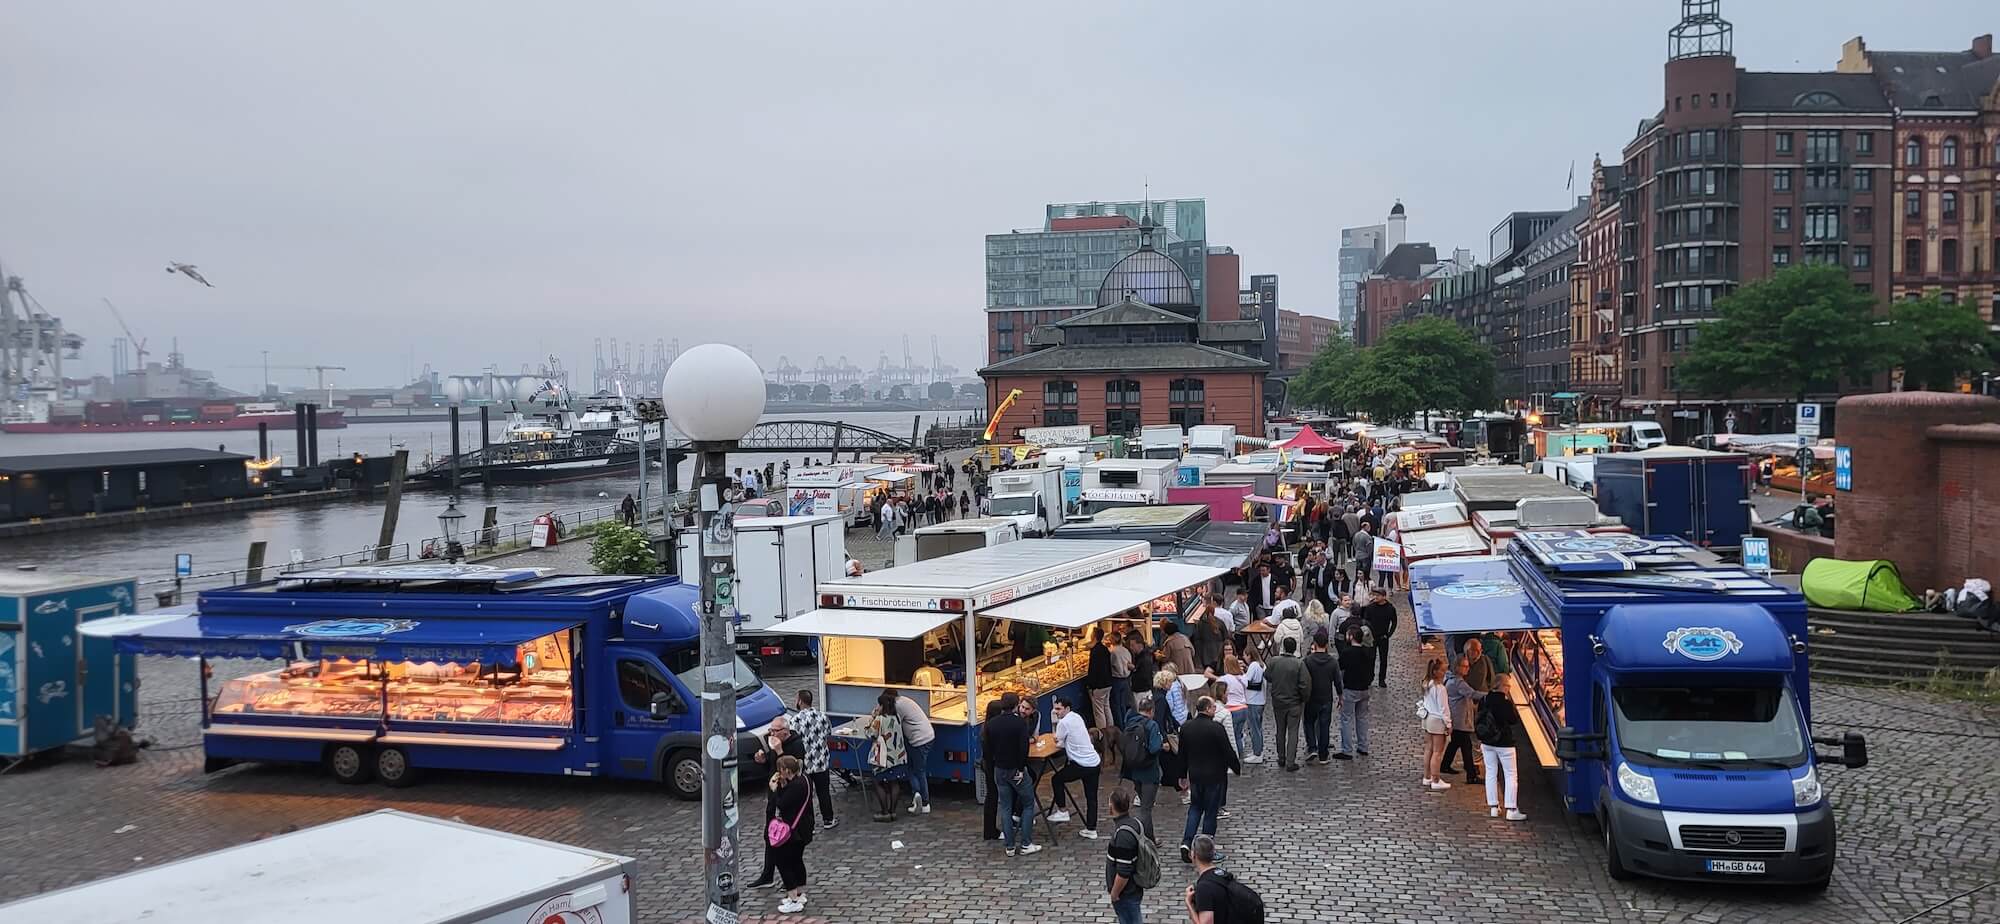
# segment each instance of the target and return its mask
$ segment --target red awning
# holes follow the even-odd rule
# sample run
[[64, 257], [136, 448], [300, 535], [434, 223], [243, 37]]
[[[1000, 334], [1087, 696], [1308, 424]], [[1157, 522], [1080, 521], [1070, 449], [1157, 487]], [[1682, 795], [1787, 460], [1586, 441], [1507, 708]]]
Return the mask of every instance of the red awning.
[[1312, 452], [1318, 454], [1339, 454], [1344, 448], [1342, 443], [1324, 438], [1308, 425], [1288, 440], [1276, 444], [1273, 448], [1294, 451]]

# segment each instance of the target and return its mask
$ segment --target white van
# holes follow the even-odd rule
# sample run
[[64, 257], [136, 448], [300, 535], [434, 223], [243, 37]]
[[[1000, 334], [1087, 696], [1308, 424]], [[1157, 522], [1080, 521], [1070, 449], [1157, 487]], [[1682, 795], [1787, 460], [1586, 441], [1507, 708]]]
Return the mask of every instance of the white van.
[[1606, 434], [1615, 443], [1627, 446], [1634, 450], [1642, 450], [1666, 445], [1667, 440], [1663, 429], [1658, 422], [1647, 420], [1617, 422], [1581, 423], [1568, 428], [1575, 430], [1585, 430]]

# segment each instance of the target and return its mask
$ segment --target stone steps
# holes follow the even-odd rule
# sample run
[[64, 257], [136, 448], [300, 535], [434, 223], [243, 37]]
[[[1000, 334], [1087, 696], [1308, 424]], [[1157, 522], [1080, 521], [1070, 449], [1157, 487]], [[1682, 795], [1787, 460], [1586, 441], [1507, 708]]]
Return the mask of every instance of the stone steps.
[[1811, 658], [1814, 675], [1827, 679], [1878, 685], [1927, 679], [1940, 669], [1964, 679], [1974, 679], [2000, 666], [2000, 634], [1987, 632], [1971, 622], [1954, 616], [1924, 613], [1896, 614], [1815, 609], [1809, 611]]

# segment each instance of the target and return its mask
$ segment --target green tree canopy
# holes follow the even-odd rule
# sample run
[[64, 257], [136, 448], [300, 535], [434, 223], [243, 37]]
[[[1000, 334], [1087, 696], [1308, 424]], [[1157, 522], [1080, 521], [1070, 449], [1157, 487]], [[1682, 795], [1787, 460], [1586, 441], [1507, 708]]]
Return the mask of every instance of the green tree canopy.
[[814, 385], [811, 390], [810, 397], [813, 402], [824, 403], [829, 402], [832, 398], [832, 393], [831, 388], [827, 385], [822, 383]]
[[929, 384], [927, 392], [929, 398], [934, 401], [943, 402], [951, 400], [955, 393], [955, 389], [949, 382], [936, 381]]
[[844, 400], [851, 402], [859, 402], [867, 399], [867, 392], [865, 388], [857, 383], [846, 386], [841, 393]]
[[1924, 298], [1896, 302], [1889, 307], [1889, 338], [1898, 364], [1903, 368], [1905, 390], [1953, 391], [1960, 378], [1993, 367], [1993, 351], [2000, 346], [1972, 304], [1947, 304], [1934, 294]]
[[595, 530], [589, 562], [599, 574], [647, 575], [659, 573], [662, 569], [653, 551], [649, 537], [640, 529], [614, 521], [604, 523]]
[[1390, 327], [1374, 350], [1381, 352], [1381, 361], [1395, 368], [1416, 390], [1417, 411], [1429, 410], [1470, 411], [1492, 406], [1494, 398], [1495, 363], [1490, 349], [1476, 341], [1465, 329], [1445, 318], [1424, 317]]
[[1716, 303], [1716, 319], [1706, 324], [1677, 366], [1680, 379], [1696, 390], [1726, 395], [1763, 389], [1800, 397], [1813, 390], [1836, 390], [1842, 379], [1861, 382], [1890, 365], [1895, 355], [1873, 313], [1875, 299], [1870, 293], [1857, 289], [1848, 271], [1839, 265], [1805, 264], [1784, 268], [1767, 279], [1746, 284]]
[[1360, 351], [1343, 333], [1337, 331], [1290, 384], [1290, 401], [1295, 406], [1332, 411], [1343, 409], [1337, 396], [1341, 391], [1342, 377], [1351, 370]]

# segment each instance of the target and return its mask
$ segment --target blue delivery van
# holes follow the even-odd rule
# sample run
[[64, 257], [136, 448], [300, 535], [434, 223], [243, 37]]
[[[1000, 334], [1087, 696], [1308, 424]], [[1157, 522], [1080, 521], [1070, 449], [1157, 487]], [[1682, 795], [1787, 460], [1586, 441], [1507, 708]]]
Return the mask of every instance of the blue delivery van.
[[[1827, 886], [1835, 860], [1835, 825], [1819, 774], [1826, 765], [1866, 765], [1866, 741], [1852, 732], [1838, 738], [1813, 736], [1805, 604], [1799, 593], [1735, 567], [1724, 566], [1682, 539], [1549, 531], [1519, 533], [1505, 555], [1424, 562], [1411, 568], [1419, 632], [1445, 635], [1452, 643], [1495, 632], [1506, 643], [1511, 671], [1498, 679], [1521, 712], [1528, 740], [1520, 760], [1553, 772], [1567, 810], [1596, 819], [1604, 838], [1608, 873], [1618, 880], [1641, 874], [1664, 878]], [[1818, 753], [1815, 744], [1839, 745], [1839, 753]]]
[[[320, 764], [341, 782], [409, 785], [427, 768], [634, 778], [661, 782], [675, 795], [694, 800], [701, 793], [698, 588], [670, 577], [556, 576], [543, 569], [427, 563], [333, 568], [285, 575], [276, 580], [202, 593], [194, 606], [91, 622], [85, 632], [114, 639], [120, 653], [200, 659], [205, 753], [210, 771], [245, 760]], [[761, 731], [784, 710], [780, 699], [739, 659], [734, 667], [742, 773], [762, 770], [748, 758]], [[277, 667], [214, 681], [210, 660], [276, 660]]]

